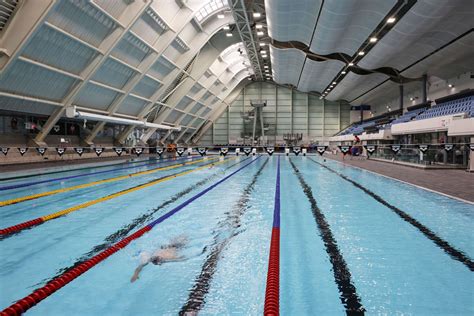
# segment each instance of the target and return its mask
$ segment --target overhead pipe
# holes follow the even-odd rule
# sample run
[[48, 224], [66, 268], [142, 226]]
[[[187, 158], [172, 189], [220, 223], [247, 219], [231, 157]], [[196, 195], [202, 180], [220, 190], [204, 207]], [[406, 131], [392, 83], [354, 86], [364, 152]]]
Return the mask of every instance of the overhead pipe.
[[81, 111], [77, 111], [76, 106], [66, 108], [66, 115], [68, 118], [89, 119], [95, 121], [99, 121], [109, 123], [113, 123], [125, 125], [133, 125], [142, 127], [155, 128], [163, 130], [167, 130], [180, 131], [181, 127], [180, 126], [176, 127], [162, 124], [158, 124], [145, 121], [129, 119], [98, 114]]

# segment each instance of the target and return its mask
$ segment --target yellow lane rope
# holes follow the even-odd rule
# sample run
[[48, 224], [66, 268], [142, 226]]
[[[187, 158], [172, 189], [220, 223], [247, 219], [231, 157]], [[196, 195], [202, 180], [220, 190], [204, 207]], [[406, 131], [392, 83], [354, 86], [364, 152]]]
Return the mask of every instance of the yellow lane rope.
[[[113, 182], [128, 179], [132, 177], [140, 176], [162, 171], [168, 170], [183, 166], [195, 164], [204, 161], [204, 159], [200, 159], [190, 162], [185, 162], [164, 167], [161, 167], [149, 170], [125, 175], [102, 180], [92, 182], [75, 186], [49, 191], [8, 200], [0, 201], [0, 207], [18, 203], [43, 197], [85, 188], [101, 184]], [[216, 159], [215, 157], [210, 159]]]
[[[228, 161], [229, 159], [216, 162], [215, 162], [193, 169], [169, 176], [129, 189], [101, 198], [89, 201], [85, 203], [69, 208], [41, 217], [40, 218], [44, 221], [50, 220], [87, 207], [127, 194], [133, 192], [152, 186], [156, 184], [164, 182], [175, 178], [181, 176], [212, 166], [216, 165], [221, 164]], [[233, 156], [231, 159], [235, 159]]]

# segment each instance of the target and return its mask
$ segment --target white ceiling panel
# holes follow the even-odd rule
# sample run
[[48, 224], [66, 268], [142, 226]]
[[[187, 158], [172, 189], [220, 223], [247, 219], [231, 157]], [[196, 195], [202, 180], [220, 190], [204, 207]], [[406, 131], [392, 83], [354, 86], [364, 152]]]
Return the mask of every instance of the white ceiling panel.
[[345, 0], [341, 1], [325, 1], [321, 13], [311, 44], [310, 50], [315, 53], [323, 55], [334, 53], [344, 53], [351, 56], [355, 54], [359, 48], [384, 18], [390, 11], [397, 2], [394, 0]]
[[272, 46], [270, 49], [271, 61], [273, 69], [273, 77], [274, 81], [280, 84], [291, 84], [297, 86], [302, 69], [306, 58], [304, 53], [296, 49], [279, 49]]
[[267, 18], [268, 30], [269, 35], [274, 39], [285, 42], [290, 41], [298, 41], [304, 43], [309, 46], [321, 4], [321, 0], [266, 0], [265, 5]]
[[331, 81], [345, 65], [343, 62], [337, 61], [327, 61], [319, 62], [307, 59], [302, 73], [298, 87], [298, 90], [305, 92], [309, 92], [311, 91], [318, 92], [322, 92]]
[[359, 62], [359, 66], [370, 69], [374, 69], [380, 67], [391, 67], [401, 70], [449, 42], [470, 29], [474, 28], [474, 6], [472, 0], [421, 0], [416, 3], [409, 12], [407, 12], [388, 34], [384, 36], [366, 56]]

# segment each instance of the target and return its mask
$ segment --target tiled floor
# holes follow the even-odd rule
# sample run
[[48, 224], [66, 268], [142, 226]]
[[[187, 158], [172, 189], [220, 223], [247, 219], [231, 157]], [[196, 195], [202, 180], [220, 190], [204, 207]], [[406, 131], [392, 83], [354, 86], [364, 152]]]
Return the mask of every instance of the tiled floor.
[[[474, 202], [474, 173], [469, 173], [464, 170], [454, 169], [446, 169], [426, 170], [383, 162], [368, 160], [349, 160], [347, 157], [343, 162], [353, 166], [358, 167], [400, 180], [436, 191], [466, 200]], [[338, 161], [342, 161], [342, 155], [333, 155], [329, 154], [324, 156]]]

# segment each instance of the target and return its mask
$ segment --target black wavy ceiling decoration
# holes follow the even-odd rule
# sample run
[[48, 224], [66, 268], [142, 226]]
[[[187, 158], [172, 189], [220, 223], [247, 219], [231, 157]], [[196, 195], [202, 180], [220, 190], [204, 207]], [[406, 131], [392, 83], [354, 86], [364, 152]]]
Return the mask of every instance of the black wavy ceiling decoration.
[[[306, 57], [314, 61], [319, 62], [327, 61], [331, 60], [343, 62], [343, 63], [347, 64], [353, 57], [346, 54], [337, 52], [325, 55], [321, 55], [311, 52], [306, 44], [296, 41], [282, 42], [272, 39], [271, 43], [275, 48], [282, 49], [296, 49], [304, 53]], [[348, 67], [348, 71], [352, 72], [359, 75], [368, 75], [376, 73], [387, 75], [391, 81], [401, 84], [416, 81], [421, 81], [422, 77], [413, 78], [407, 77], [401, 75], [399, 70], [391, 67], [381, 67], [374, 69], [366, 69], [356, 65]]]

